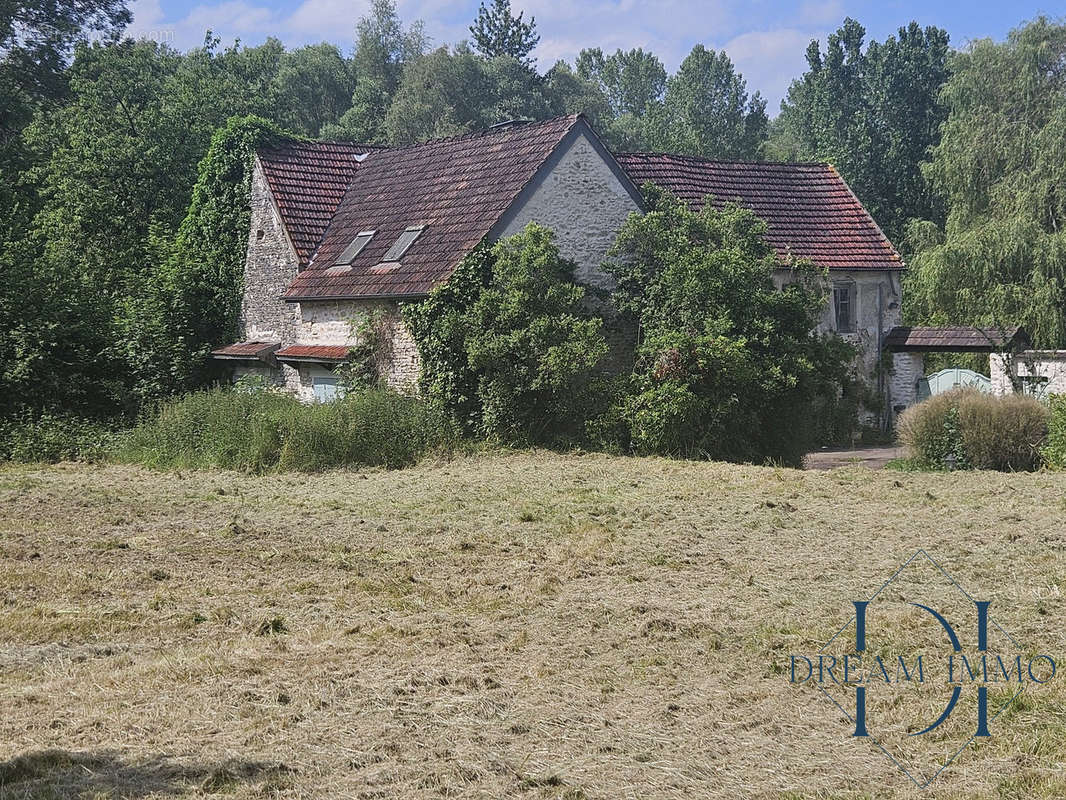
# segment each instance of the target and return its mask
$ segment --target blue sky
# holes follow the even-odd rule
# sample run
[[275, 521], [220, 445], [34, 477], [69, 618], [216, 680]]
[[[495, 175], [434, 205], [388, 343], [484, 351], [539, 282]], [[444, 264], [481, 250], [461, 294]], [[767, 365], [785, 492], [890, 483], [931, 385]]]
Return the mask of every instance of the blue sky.
[[[804, 71], [804, 50], [811, 38], [823, 39], [849, 15], [865, 25], [868, 38], [882, 39], [910, 21], [946, 28], [956, 48], [977, 38], [1003, 39], [1011, 28], [1042, 13], [1057, 18], [1066, 13], [1064, 0], [1004, 2], [969, 0], [807, 0], [801, 3], [784, 0], [611, 0], [512, 0], [512, 8], [535, 16], [542, 39], [535, 54], [542, 71], [560, 58], [572, 61], [582, 47], [597, 46], [606, 49], [641, 47], [654, 51], [672, 71], [695, 43], [726, 50], [747, 80], [750, 90], [758, 89], [767, 97], [773, 114], [792, 79]], [[329, 40], [350, 53], [356, 20], [368, 10], [368, 0], [133, 0], [133, 35], [165, 41], [184, 49], [201, 43], [208, 28], [228, 43], [236, 38], [255, 45], [273, 34], [289, 46]], [[405, 23], [421, 18], [434, 44], [452, 43], [468, 36], [467, 27], [476, 15], [478, 0], [399, 0], [398, 9]]]

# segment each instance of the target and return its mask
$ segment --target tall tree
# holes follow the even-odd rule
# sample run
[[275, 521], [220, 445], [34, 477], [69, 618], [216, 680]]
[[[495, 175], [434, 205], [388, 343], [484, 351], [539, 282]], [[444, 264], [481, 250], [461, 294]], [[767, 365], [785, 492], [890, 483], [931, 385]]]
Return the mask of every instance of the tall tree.
[[529, 55], [539, 42], [540, 37], [536, 32], [536, 25], [533, 16], [527, 23], [523, 19], [523, 11], [516, 17], [511, 13], [510, 0], [493, 0], [489, 9], [481, 2], [476, 20], [469, 29], [473, 39], [474, 49], [487, 58], [494, 58], [500, 56], [508, 56], [528, 66], [532, 65], [533, 60]]
[[732, 159], [758, 159], [767, 134], [768, 119], [765, 110], [766, 103], [758, 92], [749, 97], [746, 83], [724, 51], [717, 53], [697, 44], [681, 65], [677, 73], [668, 79], [663, 102], [650, 110], [648, 145], [654, 148], [713, 158]]
[[576, 71], [579, 76], [595, 83], [601, 88], [610, 103], [612, 112], [617, 118], [627, 113], [641, 118], [651, 105], [662, 98], [666, 85], [667, 73], [657, 56], [640, 48], [624, 51], [620, 49], [606, 57], [599, 48], [582, 49], [576, 63]]
[[808, 71], [790, 87], [774, 137], [776, 151], [806, 159], [818, 159], [833, 163], [891, 238], [899, 239], [908, 218], [937, 218], [941, 212], [921, 175], [919, 165], [930, 147], [936, 144], [945, 112], [937, 96], [948, 74], [948, 34], [941, 29], [910, 24], [882, 43], [872, 42], [864, 53], [865, 28], [849, 17], [838, 31], [829, 36], [825, 54], [815, 40], [807, 48]]
[[113, 40], [130, 21], [131, 17], [124, 0], [11, 0], [0, 5], [0, 140], [6, 141], [26, 121], [25, 114], [29, 103], [35, 100], [56, 98], [63, 91], [64, 70], [75, 43], [86, 40], [91, 33], [101, 34], [104, 39]]
[[357, 39], [354, 57], [355, 86], [350, 107], [337, 123], [324, 126], [322, 134], [329, 137], [368, 142], [383, 140], [385, 115], [400, 84], [405, 67], [419, 58], [426, 52], [429, 40], [424, 33], [423, 23], [418, 20], [405, 30], [392, 0], [372, 0], [371, 13], [360, 19], [357, 25]]
[[667, 74], [660, 60], [653, 54], [639, 48], [626, 51], [619, 50], [606, 57], [599, 48], [583, 49], [577, 58], [576, 69], [578, 76], [596, 86], [609, 104], [609, 118], [602, 127], [604, 136], [616, 150], [639, 149], [645, 146], [648, 111], [661, 103], [666, 86]]
[[333, 44], [321, 43], [300, 48], [285, 54], [270, 88], [271, 95], [276, 99], [278, 110], [276, 118], [285, 129], [311, 137], [318, 136], [324, 127], [336, 123], [351, 105], [354, 88], [353, 69]]
[[1041, 18], [1011, 32], [1004, 44], [982, 39], [953, 56], [953, 72], [941, 95], [949, 111], [940, 140], [924, 170], [947, 205], [947, 223], [942, 227], [933, 222], [913, 223], [908, 230], [909, 244], [918, 251], [911, 261], [905, 313], [916, 322], [979, 324], [1000, 327], [1023, 323], [1041, 347], [1066, 347], [1066, 176], [1066, 25]]

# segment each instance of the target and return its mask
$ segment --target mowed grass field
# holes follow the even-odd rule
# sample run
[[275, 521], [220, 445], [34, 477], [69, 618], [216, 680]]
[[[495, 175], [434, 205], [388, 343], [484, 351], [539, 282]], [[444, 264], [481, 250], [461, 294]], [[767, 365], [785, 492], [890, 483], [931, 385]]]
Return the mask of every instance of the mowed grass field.
[[0, 798], [133, 797], [437, 798], [924, 797], [1066, 797], [1066, 674], [1038, 688], [996, 720], [994, 738], [968, 750], [921, 794], [871, 743], [850, 738], [847, 720], [812, 689], [788, 684], [788, 653], [816, 650], [847, 616], [853, 599], [868, 596], [919, 547], [992, 602], [998, 620], [1038, 651], [1066, 657], [1062, 591], [1066, 582], [1066, 474], [878, 473], [849, 466], [826, 472], [537, 452], [469, 457], [400, 471], [251, 477], [229, 473], [157, 473], [127, 466], [0, 467]]

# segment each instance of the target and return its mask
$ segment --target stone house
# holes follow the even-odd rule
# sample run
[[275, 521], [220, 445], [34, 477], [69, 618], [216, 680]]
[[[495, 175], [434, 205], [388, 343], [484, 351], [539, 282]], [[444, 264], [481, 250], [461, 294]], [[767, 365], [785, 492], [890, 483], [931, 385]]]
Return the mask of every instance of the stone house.
[[[587, 285], [609, 289], [610, 279], [599, 267], [627, 215], [643, 210], [639, 185], [650, 179], [697, 208], [711, 196], [715, 202], [739, 201], [769, 223], [768, 237], [783, 261], [775, 282], [782, 286], [789, 278], [788, 259], [803, 256], [828, 269], [832, 296], [818, 330], [836, 332], [859, 347], [858, 371], [872, 377], [887, 333], [900, 322], [902, 259], [836, 171], [828, 164], [735, 163], [664, 154], [635, 153], [611, 154], [582, 115], [572, 115], [535, 123], [504, 123], [478, 133], [399, 148], [380, 148], [331, 142], [294, 142], [258, 151], [251, 183], [251, 218], [240, 320], [241, 341], [214, 351], [214, 356], [232, 366], [234, 378], [255, 373], [307, 400], [329, 398], [337, 391], [334, 371], [360, 339], [356, 320], [374, 317], [383, 378], [392, 388], [412, 390], [420, 372], [417, 348], [399, 314], [400, 302], [417, 300], [445, 279], [476, 244], [516, 233], [532, 220], [553, 229], [561, 254], [577, 263], [576, 280]], [[889, 406], [913, 403], [910, 378], [899, 385], [880, 384]]]

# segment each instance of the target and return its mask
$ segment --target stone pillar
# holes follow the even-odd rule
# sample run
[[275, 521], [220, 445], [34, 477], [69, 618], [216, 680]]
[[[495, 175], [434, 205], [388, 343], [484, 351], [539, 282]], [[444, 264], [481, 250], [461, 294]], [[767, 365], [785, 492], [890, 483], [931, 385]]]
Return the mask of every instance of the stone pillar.
[[901, 411], [917, 402], [917, 393], [918, 381], [924, 374], [924, 356], [919, 352], [894, 352], [893, 357], [893, 369], [889, 384], [889, 408], [892, 418], [896, 417]]

